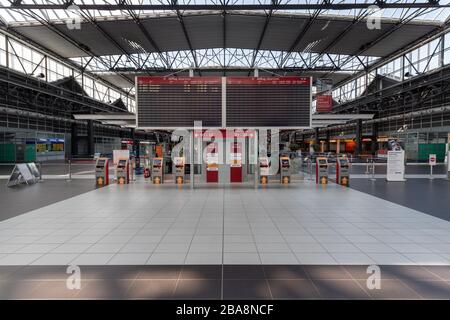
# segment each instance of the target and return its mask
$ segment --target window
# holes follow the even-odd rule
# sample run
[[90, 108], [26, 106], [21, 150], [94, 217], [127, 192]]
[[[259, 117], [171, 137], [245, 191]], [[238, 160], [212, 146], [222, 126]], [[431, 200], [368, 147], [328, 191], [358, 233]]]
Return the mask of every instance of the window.
[[0, 34], [0, 65], [6, 66], [6, 38], [4, 35]]

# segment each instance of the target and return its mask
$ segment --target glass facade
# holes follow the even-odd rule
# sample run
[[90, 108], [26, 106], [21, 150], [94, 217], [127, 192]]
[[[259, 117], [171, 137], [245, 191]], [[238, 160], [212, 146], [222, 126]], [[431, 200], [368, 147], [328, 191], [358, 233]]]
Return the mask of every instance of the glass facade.
[[74, 77], [89, 97], [107, 103], [112, 103], [120, 98], [127, 107], [129, 111], [134, 112], [135, 108], [134, 99], [133, 95], [116, 88], [98, 79], [91, 76], [87, 73], [82, 73], [76, 68], [57, 59], [45, 54], [25, 43], [11, 38], [0, 32], [0, 65], [4, 66], [32, 77], [36, 77], [44, 81], [53, 82], [70, 77]]
[[407, 52], [403, 55], [381, 65], [374, 69], [370, 69], [366, 74], [353, 79], [333, 89], [333, 97], [337, 102], [342, 103], [353, 100], [361, 96], [374, 79], [376, 75], [380, 75], [388, 77], [399, 82], [427, 72], [430, 72], [450, 63], [450, 33], [448, 33], [428, 42], [413, 50]]

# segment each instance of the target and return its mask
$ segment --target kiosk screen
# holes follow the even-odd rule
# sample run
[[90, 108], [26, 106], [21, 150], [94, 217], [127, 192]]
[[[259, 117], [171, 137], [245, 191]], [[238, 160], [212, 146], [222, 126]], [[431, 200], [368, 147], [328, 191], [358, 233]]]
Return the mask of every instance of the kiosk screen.
[[126, 166], [126, 160], [119, 160], [118, 165], [119, 168], [125, 168]]
[[161, 166], [161, 163], [162, 161], [158, 159], [159, 160], [154, 160], [153, 165], [153, 167], [157, 168]]
[[97, 163], [97, 167], [99, 168], [103, 168], [105, 165], [105, 160], [99, 160]]
[[327, 165], [327, 162], [325, 160], [319, 159], [318, 161], [319, 165], [324, 166], [322, 165]]

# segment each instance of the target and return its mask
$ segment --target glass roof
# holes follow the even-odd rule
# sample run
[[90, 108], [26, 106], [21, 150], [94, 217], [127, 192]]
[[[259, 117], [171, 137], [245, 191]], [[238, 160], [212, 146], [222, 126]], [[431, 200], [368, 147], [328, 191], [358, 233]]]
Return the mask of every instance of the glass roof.
[[[29, 22], [35, 22], [37, 17], [47, 20], [59, 20], [79, 17], [79, 13], [73, 10], [51, 9], [35, 9], [31, 10], [5, 9], [11, 5], [12, 0], [0, 0], [0, 17], [4, 23]], [[383, 9], [380, 13], [382, 17], [396, 19], [406, 19], [414, 16], [414, 20], [423, 20], [443, 22], [450, 16], [450, 7], [445, 8], [437, 8]], [[273, 0], [178, 0], [178, 4], [183, 5], [221, 5], [224, 1], [230, 5], [254, 5], [263, 4], [270, 5]], [[82, 10], [91, 17], [99, 17], [130, 16], [129, 10], [118, 10], [112, 11], [100, 10]], [[368, 10], [364, 9], [338, 10], [327, 10], [320, 10], [320, 15], [329, 15], [351, 17], [358, 17]], [[125, 0], [126, 4], [133, 5], [168, 5], [172, 3], [172, 0]], [[120, 0], [74, 0], [74, 5], [116, 5]], [[62, 5], [67, 1], [59, 0], [22, 0], [20, 4], [30, 4]], [[287, 4], [291, 5], [300, 4], [320, 4], [324, 0], [280, 0], [278, 4]], [[331, 3], [336, 4], [353, 4], [358, 3], [371, 5], [375, 0], [332, 0]], [[157, 13], [169, 13], [174, 10], [160, 10], [158, 11], [140, 10], [133, 12], [137, 15], [145, 15]], [[274, 12], [313, 14], [316, 10], [274, 10]], [[424, 0], [386, 0], [386, 3], [422, 3], [427, 2]], [[441, 0], [440, 5], [450, 5], [450, 0]]]

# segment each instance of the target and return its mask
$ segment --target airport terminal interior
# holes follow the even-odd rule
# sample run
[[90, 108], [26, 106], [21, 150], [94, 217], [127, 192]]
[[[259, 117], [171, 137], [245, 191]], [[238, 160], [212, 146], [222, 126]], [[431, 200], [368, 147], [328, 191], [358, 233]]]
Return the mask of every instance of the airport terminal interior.
[[450, 0], [420, 0], [336, 1], [308, 0], [188, 0], [88, 0], [0, 0], [0, 299], [268, 299], [450, 299]]

